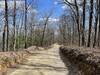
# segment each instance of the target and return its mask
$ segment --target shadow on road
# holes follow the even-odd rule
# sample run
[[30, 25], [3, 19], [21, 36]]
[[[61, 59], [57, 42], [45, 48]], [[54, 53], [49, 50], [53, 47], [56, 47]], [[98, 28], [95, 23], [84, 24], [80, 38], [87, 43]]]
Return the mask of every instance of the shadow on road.
[[[40, 51], [42, 52], [35, 52], [31, 54], [33, 55], [28, 58], [29, 59], [31, 60], [27, 60], [27, 62], [20, 63], [20, 64], [10, 68], [13, 70], [15, 70], [15, 74], [17, 71], [24, 71], [25, 69], [25, 71], [24, 73], [26, 74], [25, 72], [26, 72], [29, 73], [30, 71], [34, 72], [35, 71], [39, 71], [39, 73], [40, 75], [44, 75], [45, 72], [46, 74], [46, 72], [51, 75], [52, 72], [52, 75], [56, 75], [54, 74], [59, 75], [80, 75], [78, 72], [77, 68], [69, 62], [68, 61], [62, 53], [63, 52], [59, 51], [59, 47], [55, 48], [53, 48], [47, 51], [48, 52], [42, 51], [44, 52]], [[47, 63], [44, 61], [49, 61]], [[19, 72], [18, 74], [20, 74]]]
[[60, 50], [59, 51], [60, 57], [62, 61], [63, 61], [69, 72], [68, 75], [80, 75], [78, 71], [77, 67], [74, 67], [76, 66], [68, 61], [68, 60]]
[[39, 70], [43, 69], [46, 70], [50, 70], [61, 71], [65, 71], [66, 69], [67, 68], [60, 67], [56, 67], [46, 64], [37, 63], [33, 64], [22, 64], [20, 65], [27, 66], [25, 69], [25, 67], [17, 66], [12, 68], [16, 69], [20, 69], [33, 70]]

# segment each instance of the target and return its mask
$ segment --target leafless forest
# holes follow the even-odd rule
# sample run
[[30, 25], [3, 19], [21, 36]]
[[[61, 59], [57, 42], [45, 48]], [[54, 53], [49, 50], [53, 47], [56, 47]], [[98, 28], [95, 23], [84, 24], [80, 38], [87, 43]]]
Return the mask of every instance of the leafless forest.
[[[6, 52], [19, 52], [20, 50], [23, 51], [23, 49], [26, 49], [32, 46], [41, 47], [45, 48], [46, 47], [50, 46], [55, 43], [66, 46], [83, 47], [87, 48], [100, 49], [100, 0], [56, 0], [54, 1], [54, 5], [57, 6], [57, 5], [62, 6], [63, 10], [61, 15], [59, 17], [55, 18], [53, 18], [55, 13], [56, 14], [60, 14], [59, 13], [55, 12], [56, 11], [54, 10], [59, 9], [52, 6], [46, 10], [41, 13], [42, 12], [38, 12], [39, 8], [39, 5], [38, 0], [0, 0], [0, 51], [1, 53]], [[44, 4], [45, 2], [45, 0], [44, 0]], [[41, 9], [42, 11], [42, 8]]]
[[[12, 50], [14, 51], [19, 49], [20, 48], [26, 48], [33, 45], [40, 46], [48, 46], [52, 44], [58, 42], [56, 43], [67, 45], [75, 45], [89, 47], [100, 47], [100, 23], [99, 25], [100, 18], [99, 11], [100, 5], [100, 1], [98, 0], [81, 0], [83, 1], [77, 0], [73, 0], [72, 2], [68, 2], [67, 0], [57, 2], [59, 3], [57, 4], [62, 4], [69, 8], [67, 9], [65, 9], [62, 15], [57, 19], [54, 20], [56, 21], [52, 21], [51, 18], [53, 14], [53, 8], [48, 10], [43, 13], [45, 14], [37, 14], [36, 10], [38, 8], [38, 4], [37, 1], [33, 0], [30, 2], [26, 1], [28, 0], [22, 1], [19, 6], [18, 3], [20, 1], [15, 0], [9, 1], [5, 0], [6, 1], [0, 1], [6, 6], [1, 5], [1, 7], [4, 7], [2, 11], [1, 13], [0, 11], [0, 24], [0, 45], [1, 51], [8, 51]], [[38, 15], [42, 16], [41, 20], [40, 18], [39, 20]], [[13, 5], [10, 5], [10, 1], [12, 4]]]

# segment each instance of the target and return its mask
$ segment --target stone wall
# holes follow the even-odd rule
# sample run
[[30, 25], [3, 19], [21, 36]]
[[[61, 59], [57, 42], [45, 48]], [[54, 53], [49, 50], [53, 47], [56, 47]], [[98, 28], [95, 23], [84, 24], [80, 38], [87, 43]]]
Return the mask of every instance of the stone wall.
[[79, 48], [66, 47], [62, 46], [61, 48], [60, 46], [60, 51], [64, 56], [65, 58], [66, 56], [66, 60], [67, 58], [70, 62], [71, 63], [75, 65], [76, 65], [79, 70], [79, 71], [81, 74], [82, 75], [100, 75], [100, 55], [99, 57], [100, 53], [99, 54], [100, 51], [95, 51], [91, 49]]

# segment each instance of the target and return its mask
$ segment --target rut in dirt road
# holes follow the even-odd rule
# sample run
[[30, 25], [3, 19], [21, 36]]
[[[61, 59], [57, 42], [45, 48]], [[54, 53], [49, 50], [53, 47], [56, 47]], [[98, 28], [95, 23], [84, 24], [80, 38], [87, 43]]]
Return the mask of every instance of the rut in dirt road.
[[73, 68], [69, 62], [65, 65], [61, 58], [62, 58], [59, 52], [59, 47], [60, 47], [59, 45], [55, 45], [55, 46], [47, 50], [35, 51], [34, 52], [32, 55], [27, 58], [27, 62], [25, 62], [21, 64], [14, 68], [11, 68], [11, 72], [6, 75], [78, 75], [76, 69], [74, 67]]

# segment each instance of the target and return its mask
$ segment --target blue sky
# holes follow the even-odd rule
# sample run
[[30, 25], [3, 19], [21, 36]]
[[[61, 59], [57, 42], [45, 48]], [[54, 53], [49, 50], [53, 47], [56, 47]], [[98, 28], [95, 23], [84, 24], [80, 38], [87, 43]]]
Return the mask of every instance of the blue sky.
[[[58, 0], [35, 0], [36, 2], [36, 8], [31, 10], [32, 9], [28, 10], [30, 12], [35, 11], [33, 12], [37, 11], [35, 12], [40, 16], [36, 16], [39, 18], [43, 18], [45, 13], [50, 12], [52, 9], [53, 11], [53, 13], [50, 19], [51, 21], [51, 18], [54, 22], [55, 21], [59, 18], [59, 15], [60, 17], [63, 12], [64, 8], [63, 9], [64, 5], [60, 4], [57, 4]], [[5, 6], [5, 2], [4, 1], [0, 1], [0, 12], [2, 12], [4, 10]], [[20, 0], [16, 0], [17, 4], [17, 7], [21, 8], [20, 7], [22, 3], [23, 5], [24, 0], [18, 1]], [[14, 3], [13, 5], [13, 3], [15, 2], [11, 1], [8, 1], [8, 6], [11, 8], [13, 8]], [[28, 4], [32, 3], [33, 8], [34, 6], [33, 0], [27, 0]]]
[[56, 4], [57, 2], [57, 0], [38, 0], [38, 11], [39, 13], [43, 13], [47, 11], [50, 11], [52, 8], [54, 12], [53, 13], [54, 18], [55, 17], [59, 17], [62, 13], [63, 12], [62, 5], [60, 4]]
[[[63, 10], [62, 5], [61, 4], [57, 4], [57, 0], [35, 0], [37, 5], [36, 11], [37, 10], [39, 14], [41, 14], [45, 12], [50, 11], [52, 8], [53, 10], [53, 15], [54, 17], [58, 17], [62, 14]], [[3, 10], [4, 8], [4, 1], [0, 1], [0, 8], [2, 6]], [[10, 5], [12, 8], [13, 6], [12, 7], [13, 2], [7, 4]], [[27, 0], [29, 4], [31, 1], [34, 1], [32, 0]], [[18, 0], [17, 3], [18, 5]], [[20, 4], [20, 1], [19, 2]], [[34, 4], [33, 5], [34, 7]], [[0, 9], [0, 10], [1, 10], [2, 9]]]

